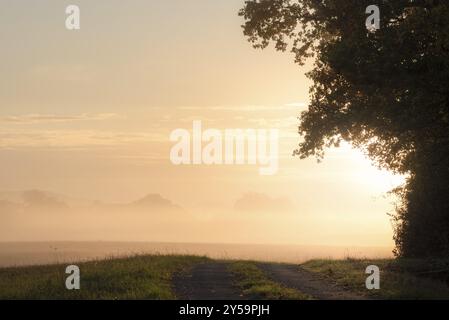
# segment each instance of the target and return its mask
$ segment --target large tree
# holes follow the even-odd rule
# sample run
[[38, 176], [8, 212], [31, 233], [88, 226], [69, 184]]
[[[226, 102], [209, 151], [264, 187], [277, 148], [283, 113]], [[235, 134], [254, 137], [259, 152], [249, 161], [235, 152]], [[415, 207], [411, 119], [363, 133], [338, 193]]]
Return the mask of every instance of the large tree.
[[[300, 115], [299, 133], [303, 136], [295, 153], [303, 158], [311, 156], [323, 157], [325, 147], [336, 146], [343, 140], [365, 151], [377, 165], [408, 176], [406, 184], [395, 191], [402, 197], [394, 215], [395, 227], [396, 255], [412, 257], [449, 255], [449, 1], [443, 0], [248, 0], [239, 14], [245, 18], [244, 33], [255, 48], [264, 48], [273, 42], [277, 50], [293, 52], [297, 63], [302, 64], [308, 59], [313, 60], [314, 68], [308, 75], [314, 82], [310, 90], [310, 106]], [[381, 10], [381, 24], [379, 30], [368, 30], [365, 25], [367, 17], [366, 8], [375, 2]]]

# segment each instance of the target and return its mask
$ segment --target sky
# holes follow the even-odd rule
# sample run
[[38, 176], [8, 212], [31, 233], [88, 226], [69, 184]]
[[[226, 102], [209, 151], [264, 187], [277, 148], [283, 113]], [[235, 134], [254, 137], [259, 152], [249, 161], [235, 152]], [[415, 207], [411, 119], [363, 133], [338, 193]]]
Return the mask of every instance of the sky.
[[[293, 157], [292, 152], [300, 141], [297, 116], [308, 107], [310, 82], [304, 74], [312, 68], [312, 60], [303, 67], [295, 66], [292, 54], [275, 52], [271, 47], [263, 51], [253, 49], [242, 34], [243, 19], [236, 14], [243, 5], [243, 0], [139, 1], [98, 0], [94, 1], [1, 0], [0, 16], [0, 190], [7, 191], [39, 189], [81, 199], [97, 200], [106, 203], [129, 203], [148, 194], [158, 194], [192, 213], [208, 231], [164, 238], [164, 234], [150, 240], [341, 245], [392, 246], [392, 226], [387, 212], [393, 212], [392, 199], [386, 193], [403, 179], [376, 169], [363, 154], [347, 145], [328, 151], [323, 162]], [[233, 128], [279, 129], [279, 169], [275, 175], [261, 176], [256, 165], [216, 165], [176, 166], [170, 160], [170, 132], [179, 128], [190, 130], [195, 119], [201, 121], [203, 127], [221, 130]], [[79, 5], [81, 13], [81, 30], [70, 31], [65, 28], [65, 8], [71, 4]], [[198, 223], [183, 219], [183, 228], [198, 230]], [[108, 240], [108, 233], [101, 233], [95, 239]], [[37, 229], [28, 239], [41, 238]]]

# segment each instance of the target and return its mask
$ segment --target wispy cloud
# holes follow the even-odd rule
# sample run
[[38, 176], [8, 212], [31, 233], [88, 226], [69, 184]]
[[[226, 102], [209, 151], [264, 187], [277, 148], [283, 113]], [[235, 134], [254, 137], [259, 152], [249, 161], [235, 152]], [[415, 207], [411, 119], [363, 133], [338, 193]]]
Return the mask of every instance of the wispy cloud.
[[47, 123], [62, 122], [85, 121], [101, 120], [105, 120], [112, 119], [121, 117], [117, 114], [113, 113], [105, 113], [93, 114], [83, 113], [85, 114], [73, 115], [67, 115], [45, 114], [30, 114], [22, 115], [6, 116], [0, 117], [0, 123], [23, 124]]
[[307, 103], [303, 102], [295, 102], [291, 103], [285, 104], [286, 107], [303, 108], [307, 106]]
[[0, 148], [46, 147], [56, 147], [60, 148], [75, 147], [117, 146], [122, 145], [126, 145], [140, 143], [165, 142], [168, 138], [164, 135], [155, 133], [141, 132], [102, 132], [86, 130], [76, 130], [72, 131], [64, 130], [56, 130], [54, 131], [34, 131], [12, 132], [0, 132]]
[[183, 110], [202, 110], [225, 111], [245, 111], [249, 112], [254, 111], [264, 111], [287, 110], [296, 110], [299, 108], [303, 108], [307, 106], [307, 104], [302, 102], [294, 102], [296, 103], [291, 103], [283, 105], [272, 106], [258, 105], [251, 105], [237, 106], [233, 105], [225, 106], [210, 106], [206, 107], [192, 106], [188, 106], [178, 107], [178, 109]]
[[247, 119], [248, 122], [253, 123], [260, 127], [279, 128], [296, 128], [299, 122], [298, 118], [296, 117], [290, 116], [292, 117], [274, 118], [253, 118]]

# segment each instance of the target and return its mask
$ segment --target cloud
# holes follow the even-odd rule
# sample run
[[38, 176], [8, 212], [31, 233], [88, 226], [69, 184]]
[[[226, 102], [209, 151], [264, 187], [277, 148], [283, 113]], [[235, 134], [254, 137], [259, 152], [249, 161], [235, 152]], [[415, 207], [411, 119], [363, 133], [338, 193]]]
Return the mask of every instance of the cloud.
[[177, 123], [190, 123], [190, 125], [193, 121], [200, 120], [203, 122], [209, 122], [207, 123], [217, 122], [221, 120], [220, 118], [215, 118], [207, 117], [200, 115], [181, 117], [182, 118], [177, 117], [173, 117], [170, 115], [166, 115], [156, 121], [160, 122], [159, 123], [167, 124], [171, 124], [175, 125]]
[[56, 130], [52, 131], [40, 130], [34, 131], [10, 132], [0, 132], [0, 148], [42, 147], [78, 147], [101, 146], [114, 146], [135, 143], [166, 142], [168, 139], [166, 135], [159, 133], [137, 132], [117, 132], [103, 131], [81, 130]]
[[274, 198], [262, 193], [249, 192], [245, 194], [235, 202], [234, 209], [238, 211], [251, 212], [272, 212], [274, 213], [295, 211], [295, 208], [291, 201], [287, 198], [282, 197], [280, 198]]
[[284, 105], [287, 107], [303, 108], [307, 106], [307, 103], [303, 102], [295, 102], [286, 104]]
[[119, 118], [119, 114], [111, 113], [90, 114], [84, 113], [86, 114], [72, 115], [66, 115], [44, 114], [30, 114], [15, 116], [8, 116], [0, 117], [0, 122], [4, 123], [21, 124], [49, 123], [56, 122], [65, 122], [82, 121], [103, 120]]
[[290, 127], [296, 128], [299, 123], [299, 121], [297, 117], [284, 117], [282, 118], [254, 118], [248, 119], [248, 122], [253, 123], [254, 123], [259, 126], [263, 127], [276, 128], [292, 128]]
[[296, 110], [299, 108], [304, 108], [308, 104], [300, 102], [295, 103], [291, 103], [279, 106], [279, 105], [274, 106], [254, 105], [235, 106], [231, 105], [227, 106], [212, 106], [204, 107], [192, 106], [188, 106], [178, 107], [178, 109], [183, 110], [202, 110], [225, 111], [245, 111], [249, 112], [256, 111], [267, 111], [290, 110]]

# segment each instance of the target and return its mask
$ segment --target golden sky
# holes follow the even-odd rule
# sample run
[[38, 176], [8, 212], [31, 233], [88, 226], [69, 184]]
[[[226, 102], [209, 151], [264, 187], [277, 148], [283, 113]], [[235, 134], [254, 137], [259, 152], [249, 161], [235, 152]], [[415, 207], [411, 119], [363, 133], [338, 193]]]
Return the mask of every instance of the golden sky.
[[[402, 180], [374, 168], [363, 155], [347, 146], [329, 151], [323, 163], [317, 164], [314, 159], [301, 160], [290, 155], [299, 141], [297, 115], [307, 106], [310, 81], [304, 76], [311, 64], [301, 68], [294, 64], [292, 55], [278, 53], [271, 49], [259, 51], [253, 49], [243, 36], [237, 11], [243, 4], [243, 0], [143, 1], [118, 1], [114, 0], [76, 1], [81, 10], [81, 31], [65, 30], [65, 8], [71, 1], [2, 1], [0, 13], [0, 164], [0, 190], [49, 190], [77, 198], [98, 200], [110, 203], [129, 202], [151, 193], [159, 194], [214, 225], [223, 225], [223, 230], [205, 233], [204, 238], [179, 239], [179, 241], [231, 241], [277, 243], [392, 246], [392, 230], [387, 212], [394, 210], [385, 193]], [[281, 131], [279, 172], [272, 176], [260, 176], [256, 166], [174, 166], [170, 161], [170, 132], [177, 128], [191, 129], [193, 120], [201, 120], [205, 128], [276, 128]], [[266, 212], [260, 202], [271, 205], [281, 205], [279, 212]], [[256, 226], [254, 233], [239, 229], [239, 224]], [[237, 203], [243, 205], [243, 210], [238, 210]]]

